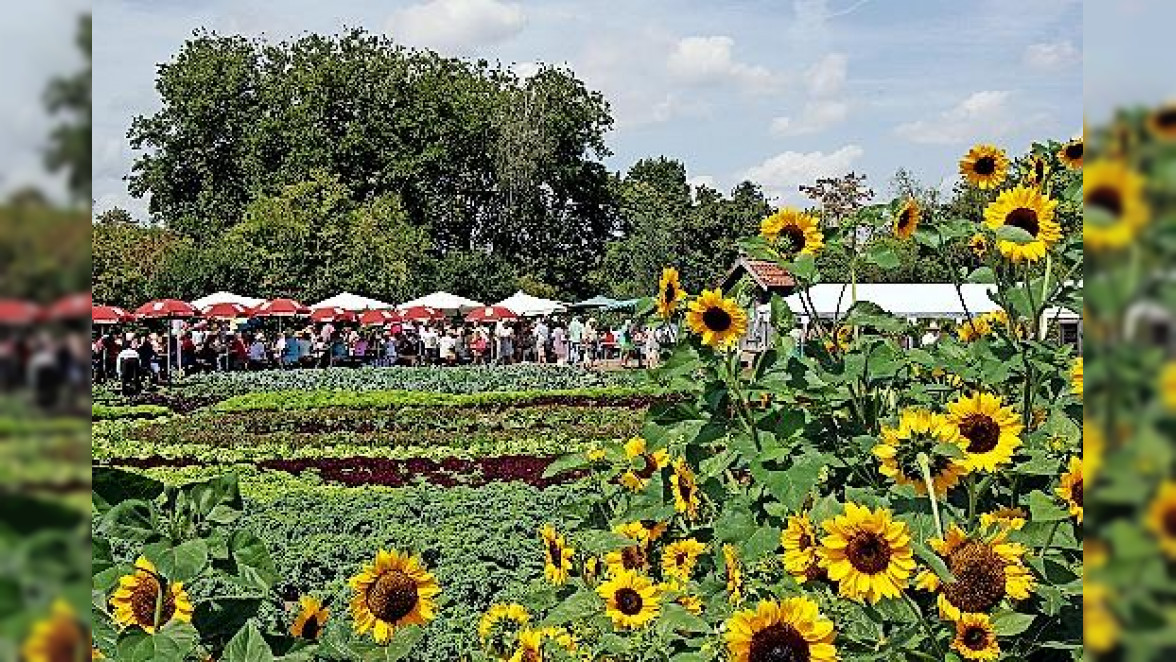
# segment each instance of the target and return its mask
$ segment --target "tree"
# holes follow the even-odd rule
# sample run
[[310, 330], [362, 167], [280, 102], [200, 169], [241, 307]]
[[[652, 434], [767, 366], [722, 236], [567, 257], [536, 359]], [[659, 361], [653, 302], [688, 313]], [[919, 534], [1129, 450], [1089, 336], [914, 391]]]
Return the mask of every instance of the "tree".
[[[91, 228], [92, 273], [90, 278], [93, 298], [96, 302], [133, 308], [151, 298], [159, 289], [156, 284], [157, 277], [170, 263], [172, 254], [185, 244], [180, 237], [165, 228], [138, 224], [126, 210], [115, 208], [98, 215]], [[178, 296], [169, 291], [161, 293], [166, 296]]]
[[65, 119], [54, 128], [50, 136], [50, 144], [45, 155], [47, 167], [54, 172], [65, 170], [69, 192], [76, 201], [89, 200], [91, 195], [92, 84], [92, 20], [90, 14], [81, 17], [75, 44], [85, 59], [85, 67], [74, 75], [53, 79], [46, 92], [45, 101], [48, 111], [54, 115], [62, 115]]

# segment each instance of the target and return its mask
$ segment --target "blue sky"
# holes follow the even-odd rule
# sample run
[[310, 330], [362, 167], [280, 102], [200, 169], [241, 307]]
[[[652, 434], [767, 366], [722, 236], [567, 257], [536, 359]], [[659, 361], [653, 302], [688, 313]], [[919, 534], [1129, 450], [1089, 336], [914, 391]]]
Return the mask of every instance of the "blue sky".
[[610, 100], [617, 125], [608, 137], [611, 169], [624, 170], [641, 157], [664, 155], [684, 160], [692, 180], [727, 189], [747, 177], [761, 183], [778, 202], [797, 202], [796, 184], [851, 170], [867, 173], [874, 188], [885, 195], [892, 172], [904, 166], [930, 185], [950, 186], [959, 156], [975, 141], [990, 141], [1020, 152], [1035, 138], [1067, 138], [1080, 132], [1082, 120], [1082, 3], [1076, 0], [987, 0], [968, 2], [917, 0], [742, 0], [722, 2], [687, 0], [352, 0], [330, 3], [308, 0], [197, 0], [191, 1], [95, 0], [95, 195], [98, 211], [119, 204], [141, 215], [146, 203], [128, 198], [123, 180], [134, 157], [124, 138], [132, 116], [158, 108], [152, 85], [156, 63], [168, 60], [193, 30], [201, 27], [274, 39], [357, 26], [447, 54], [497, 60], [525, 74], [538, 62], [566, 65]]

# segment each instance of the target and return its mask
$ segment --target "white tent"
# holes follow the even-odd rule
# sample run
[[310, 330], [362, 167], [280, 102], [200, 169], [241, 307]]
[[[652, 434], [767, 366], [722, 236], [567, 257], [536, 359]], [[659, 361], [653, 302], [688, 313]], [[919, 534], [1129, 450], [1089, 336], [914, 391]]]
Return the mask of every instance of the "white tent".
[[347, 292], [344, 292], [309, 306], [311, 309], [338, 308], [354, 312], [360, 312], [368, 310], [379, 310], [392, 309], [392, 305], [381, 301]]
[[557, 312], [567, 312], [567, 306], [560, 302], [533, 296], [518, 290], [515, 294], [495, 304], [508, 309], [523, 317], [550, 315]]
[[439, 291], [402, 304], [396, 307], [401, 310], [418, 306], [425, 306], [441, 310], [448, 314], [466, 313], [475, 309], [485, 307], [483, 303], [441, 291]]
[[264, 299], [255, 298], [238, 295], [228, 292], [220, 291], [190, 302], [193, 307], [202, 311], [213, 305], [224, 303], [239, 304], [249, 308], [253, 308], [265, 302]]
[[[995, 285], [975, 284], [962, 285], [963, 304], [953, 284], [925, 283], [879, 284], [861, 283], [856, 286], [856, 300], [861, 301], [870, 301], [893, 315], [908, 318], [963, 318], [969, 313], [974, 315], [996, 310], [1000, 307], [988, 297], [988, 293], [994, 290]], [[811, 288], [804, 302], [798, 293], [789, 296], [786, 300], [793, 312], [800, 315], [808, 315], [807, 301], [810, 297], [816, 314], [821, 317], [843, 317], [854, 302], [854, 287], [850, 284], [819, 284]]]

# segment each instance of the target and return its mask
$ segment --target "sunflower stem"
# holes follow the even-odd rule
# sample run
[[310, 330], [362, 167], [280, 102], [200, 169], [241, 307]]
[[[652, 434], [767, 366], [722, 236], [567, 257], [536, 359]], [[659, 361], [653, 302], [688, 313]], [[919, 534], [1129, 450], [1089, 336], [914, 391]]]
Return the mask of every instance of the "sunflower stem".
[[918, 606], [908, 593], [903, 591], [902, 595], [906, 603], [916, 618], [920, 623], [935, 649], [937, 655], [937, 659], [945, 659], [946, 655], [939, 642], [930, 624]]
[[1051, 528], [1045, 544], [1041, 552], [1041, 558], [1045, 559], [1052, 546], [1055, 537], [1063, 520], [1059, 520], [1055, 520]]
[[941, 540], [944, 536], [943, 529], [933, 481], [930, 470], [928, 456], [924, 453], [919, 453], [917, 459], [927, 491], [938, 536]]

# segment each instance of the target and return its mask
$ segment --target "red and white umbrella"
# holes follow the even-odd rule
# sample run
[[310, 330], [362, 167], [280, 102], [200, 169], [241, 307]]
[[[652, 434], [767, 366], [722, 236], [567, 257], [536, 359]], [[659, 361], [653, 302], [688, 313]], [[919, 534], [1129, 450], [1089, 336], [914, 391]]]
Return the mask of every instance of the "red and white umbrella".
[[42, 315], [42, 308], [34, 303], [28, 301], [12, 299], [0, 300], [0, 325], [27, 325], [36, 322]]
[[294, 300], [286, 298], [278, 298], [263, 303], [249, 311], [249, 314], [254, 317], [265, 317], [288, 318], [307, 316], [310, 312], [309, 308]]
[[85, 292], [66, 296], [60, 299], [50, 306], [48, 313], [49, 318], [56, 321], [67, 320], [84, 320], [86, 312], [92, 308], [91, 293]]
[[239, 303], [225, 302], [221, 302], [206, 307], [203, 311], [203, 318], [215, 320], [229, 320], [247, 317], [249, 310], [247, 306]]
[[135, 320], [135, 315], [119, 307], [99, 305], [91, 307], [91, 319], [93, 324], [98, 326], [109, 325], [115, 325]]
[[198, 316], [198, 312], [189, 303], [174, 299], [163, 299], [145, 303], [134, 311], [139, 318], [157, 319], [174, 318], [186, 318]]
[[474, 323], [490, 321], [509, 320], [517, 319], [519, 317], [514, 312], [507, 308], [502, 306], [488, 306], [473, 310], [465, 317], [466, 321]]
[[402, 320], [411, 321], [437, 321], [445, 319], [445, 315], [443, 311], [427, 306], [414, 306], [404, 310], [400, 313]]
[[339, 307], [317, 308], [311, 314], [311, 321], [318, 323], [337, 323], [342, 322], [347, 323], [356, 321], [356, 315], [352, 312]]
[[364, 326], [372, 326], [383, 325], [402, 321], [401, 315], [392, 310], [367, 310], [359, 317], [359, 323]]

